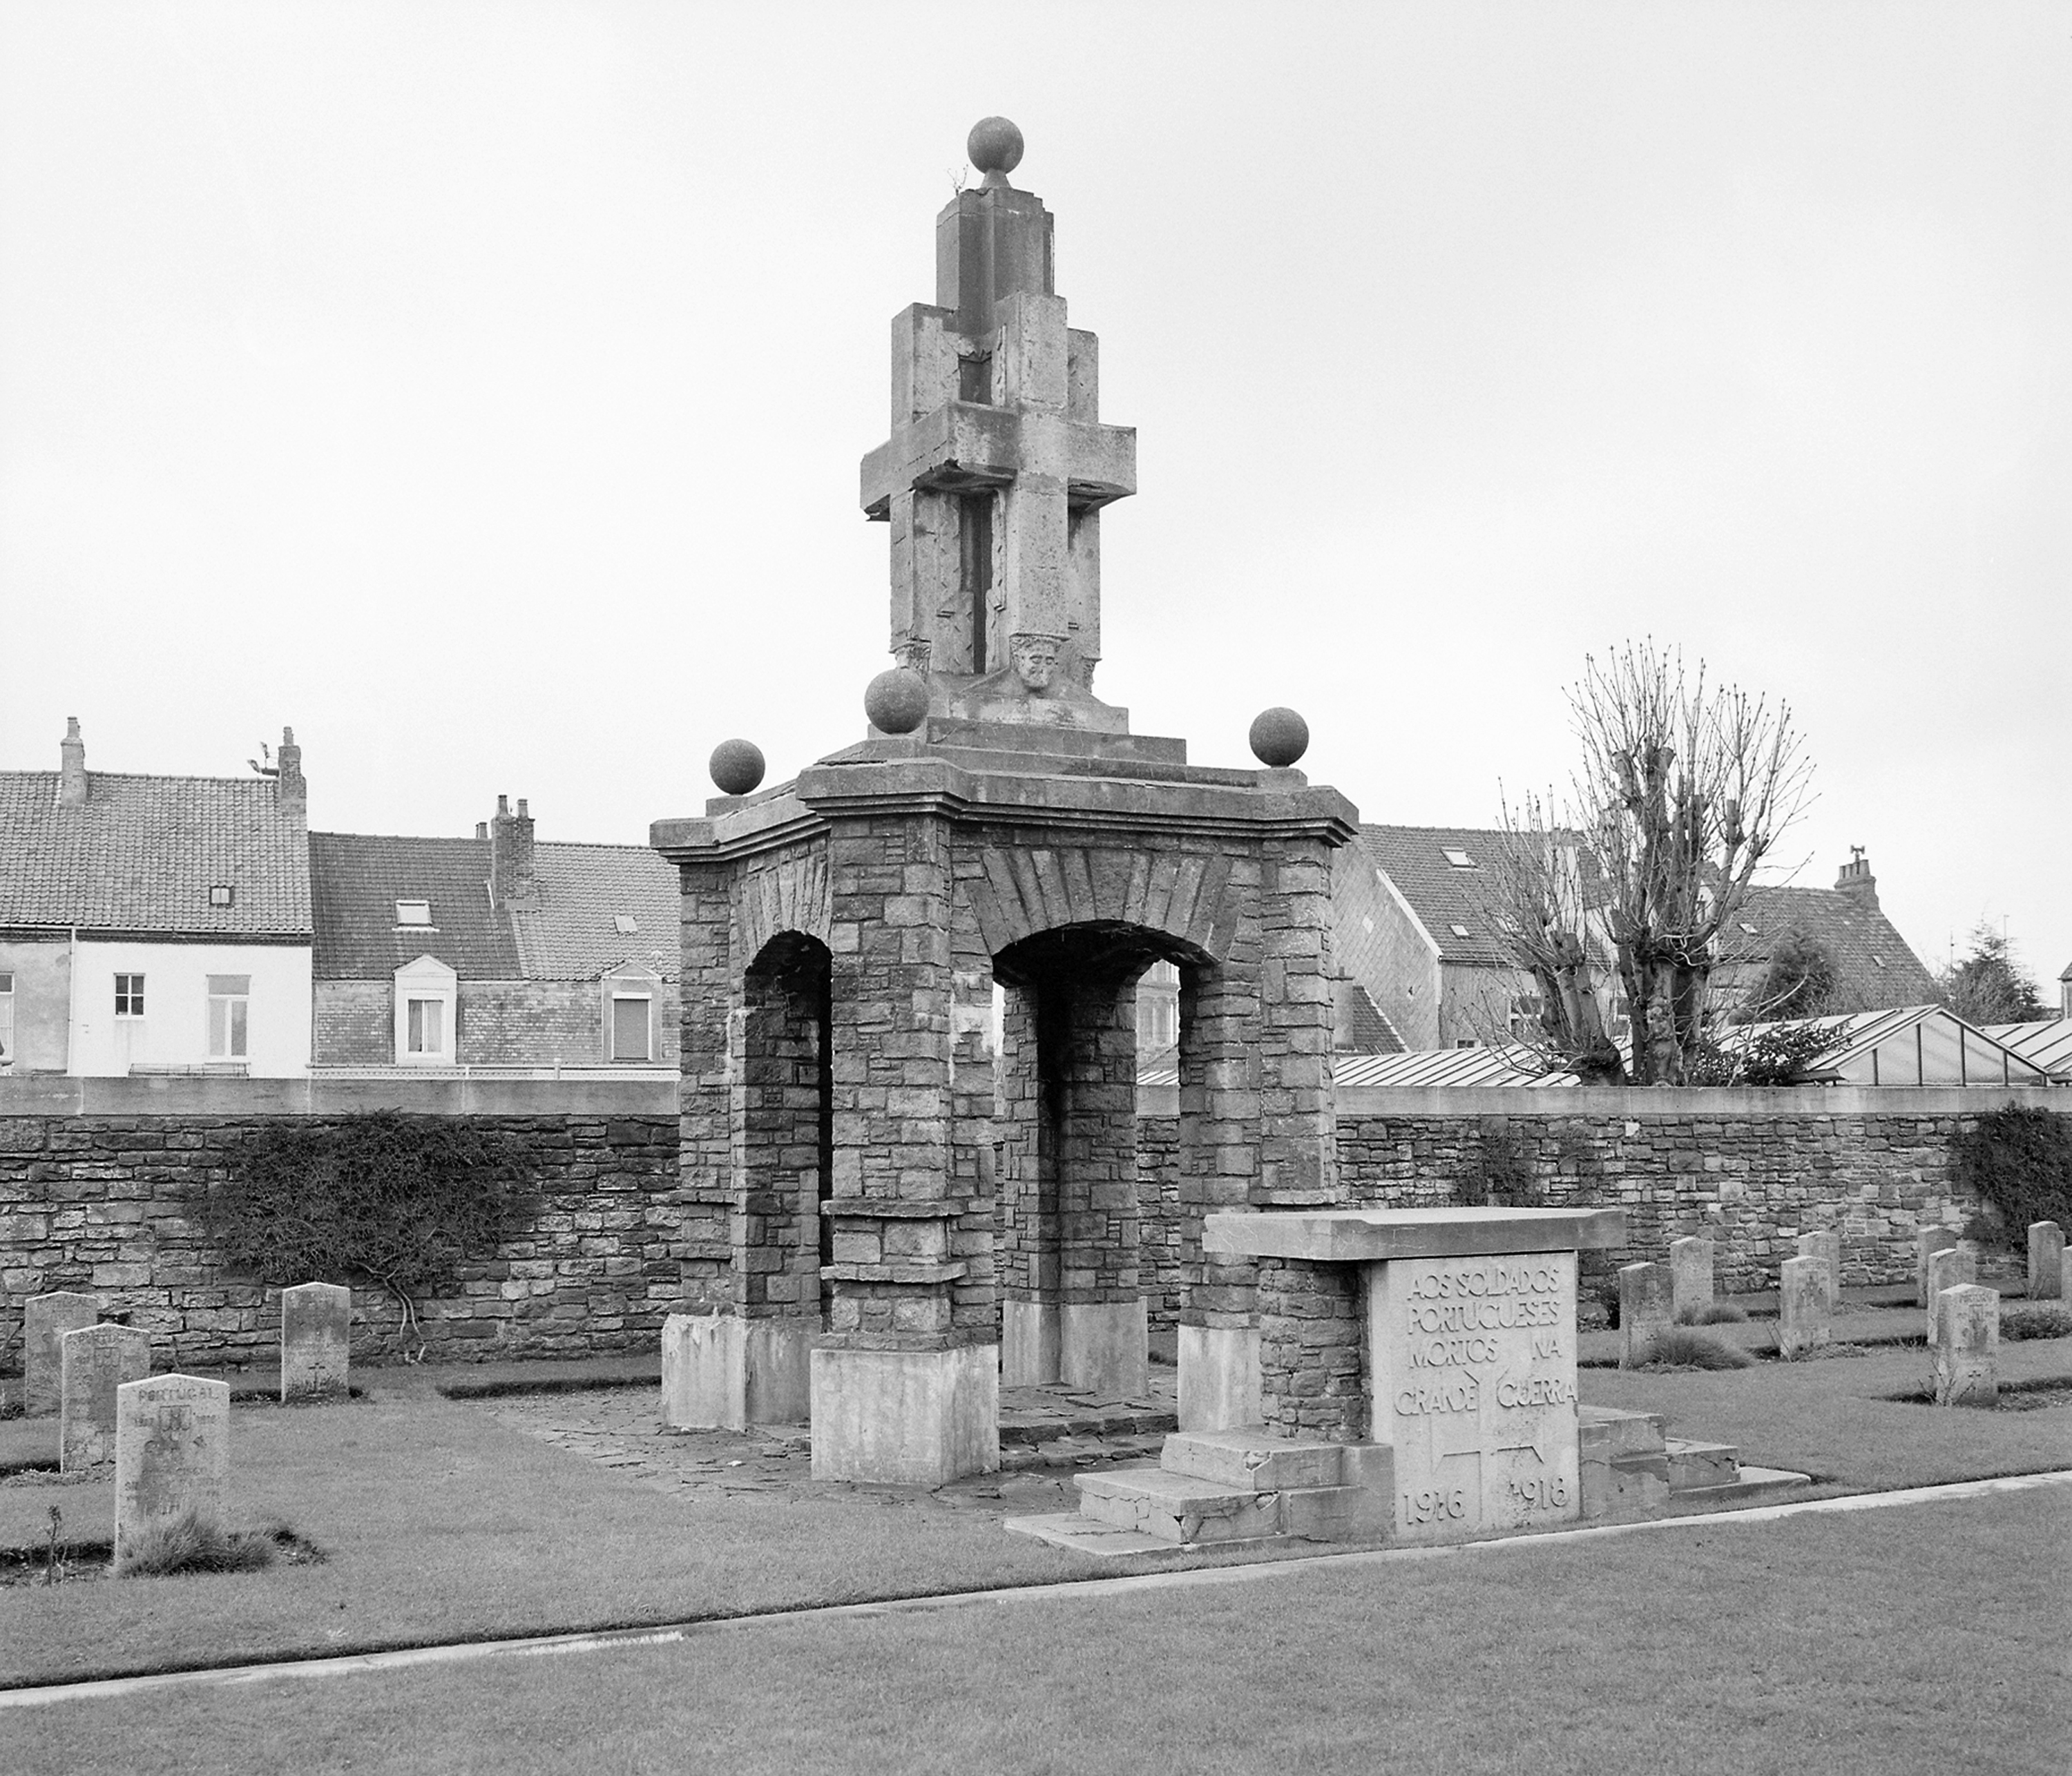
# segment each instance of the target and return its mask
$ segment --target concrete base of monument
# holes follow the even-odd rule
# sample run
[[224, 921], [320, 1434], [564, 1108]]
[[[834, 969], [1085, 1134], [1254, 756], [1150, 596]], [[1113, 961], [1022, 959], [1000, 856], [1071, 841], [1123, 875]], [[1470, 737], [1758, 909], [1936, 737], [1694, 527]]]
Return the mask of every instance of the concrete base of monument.
[[1261, 1420], [1260, 1334], [1256, 1328], [1182, 1326], [1178, 1327], [1178, 1422], [1182, 1432], [1218, 1430], [1258, 1424]]
[[935, 1350], [902, 1350], [820, 1346], [810, 1352], [812, 1478], [935, 1488], [968, 1474], [997, 1470], [1000, 1348], [990, 1344]]
[[1166, 1437], [1159, 1465], [1076, 1475], [1079, 1511], [1007, 1520], [1006, 1528], [1082, 1552], [1121, 1555], [1211, 1545], [1263, 1547], [1301, 1543], [1380, 1540], [1392, 1534], [1394, 1453], [1387, 1445], [1338, 1443], [1282, 1438], [1256, 1426], [1201, 1433], [1178, 1432]]
[[808, 1359], [817, 1322], [778, 1318], [746, 1319], [737, 1315], [711, 1313], [668, 1316], [662, 1331], [662, 1421], [671, 1429], [722, 1428], [740, 1429], [755, 1424], [789, 1424], [805, 1421], [809, 1408]]
[[1149, 1330], [1146, 1305], [1140, 1297], [1127, 1301], [1063, 1304], [1011, 1300], [1002, 1302], [1002, 1385], [1012, 1387], [1062, 1384], [1079, 1392], [1126, 1399], [1142, 1396], [1149, 1378]]

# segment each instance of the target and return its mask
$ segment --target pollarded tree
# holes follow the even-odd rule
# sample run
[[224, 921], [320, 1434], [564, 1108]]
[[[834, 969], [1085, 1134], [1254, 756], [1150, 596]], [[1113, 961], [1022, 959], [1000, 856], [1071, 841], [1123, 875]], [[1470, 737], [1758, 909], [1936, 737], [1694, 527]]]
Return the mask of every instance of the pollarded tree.
[[[1519, 967], [1533, 976], [1540, 1004], [1536, 1046], [1589, 1082], [1684, 1084], [1708, 1040], [1708, 997], [1715, 967], [1734, 960], [1721, 934], [1734, 931], [1754, 876], [1806, 804], [1811, 772], [1787, 707], [1730, 686], [1708, 685], [1703, 665], [1688, 679], [1679, 656], [1643, 642], [1587, 663], [1568, 697], [1582, 754], [1564, 807], [1533, 796], [1504, 811], [1505, 851], [1490, 880], [1485, 915]], [[1611, 996], [1622, 999], [1631, 1024], [1630, 1042], [1614, 1040]]]

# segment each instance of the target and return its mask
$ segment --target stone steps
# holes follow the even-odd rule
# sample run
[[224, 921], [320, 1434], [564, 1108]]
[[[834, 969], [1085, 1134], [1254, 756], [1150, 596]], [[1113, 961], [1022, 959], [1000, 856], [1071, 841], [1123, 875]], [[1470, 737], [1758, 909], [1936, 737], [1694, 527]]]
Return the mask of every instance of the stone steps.
[[1667, 1437], [1664, 1416], [1586, 1404], [1577, 1408], [1584, 1518], [1643, 1514], [1663, 1509], [1673, 1500], [1717, 1505], [1764, 1495], [1807, 1483], [1808, 1477], [1784, 1470], [1742, 1467], [1736, 1446]]

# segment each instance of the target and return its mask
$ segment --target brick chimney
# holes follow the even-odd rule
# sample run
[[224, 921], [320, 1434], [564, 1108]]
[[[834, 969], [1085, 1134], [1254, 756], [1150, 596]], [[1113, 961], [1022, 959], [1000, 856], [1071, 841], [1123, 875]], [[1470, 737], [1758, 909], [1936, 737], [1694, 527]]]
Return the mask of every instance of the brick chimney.
[[61, 764], [56, 804], [61, 807], [84, 807], [88, 800], [88, 786], [84, 760], [84, 748], [77, 717], [68, 719], [68, 732], [60, 746]]
[[1843, 866], [1834, 885], [1835, 890], [1848, 894], [1873, 912], [1880, 911], [1875, 878], [1871, 872], [1863, 847], [1852, 847], [1852, 859]]
[[524, 797], [519, 800], [516, 815], [510, 812], [508, 796], [500, 794], [495, 814], [489, 823], [491, 852], [490, 892], [494, 907], [532, 910], [540, 904], [534, 865], [534, 824]]
[[302, 750], [295, 742], [292, 728], [283, 726], [282, 740], [277, 755], [278, 770], [275, 782], [277, 809], [306, 816], [306, 784], [301, 769]]

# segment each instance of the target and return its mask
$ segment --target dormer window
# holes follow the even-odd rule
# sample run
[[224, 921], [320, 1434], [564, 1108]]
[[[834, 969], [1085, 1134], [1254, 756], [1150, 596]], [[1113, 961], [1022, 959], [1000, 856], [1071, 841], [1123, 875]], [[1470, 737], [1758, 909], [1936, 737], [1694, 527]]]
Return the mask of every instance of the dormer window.
[[1451, 848], [1442, 848], [1442, 856], [1450, 867], [1460, 870], [1474, 869], [1478, 866], [1470, 855], [1463, 849]]
[[398, 928], [409, 927], [427, 928], [432, 926], [431, 908], [429, 901], [421, 899], [399, 900], [395, 902], [396, 923]]
[[210, 886], [208, 892], [208, 904], [212, 908], [225, 909], [231, 907], [234, 902], [234, 886], [227, 884], [216, 884]]

